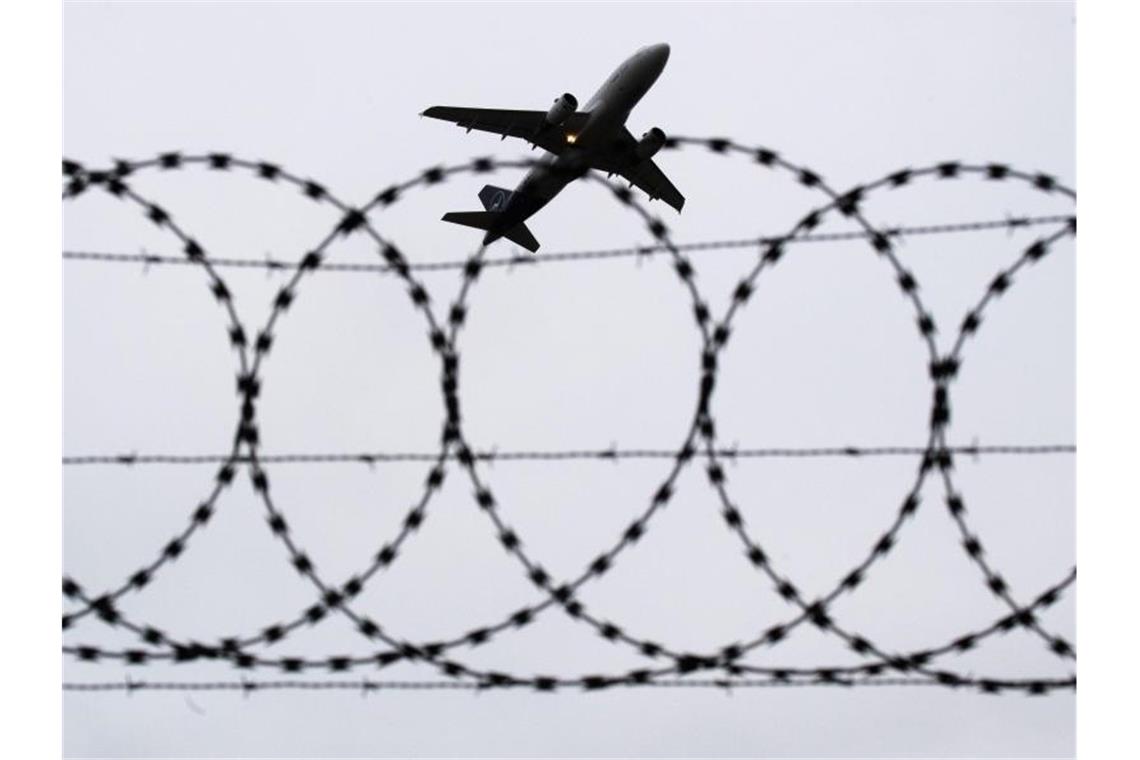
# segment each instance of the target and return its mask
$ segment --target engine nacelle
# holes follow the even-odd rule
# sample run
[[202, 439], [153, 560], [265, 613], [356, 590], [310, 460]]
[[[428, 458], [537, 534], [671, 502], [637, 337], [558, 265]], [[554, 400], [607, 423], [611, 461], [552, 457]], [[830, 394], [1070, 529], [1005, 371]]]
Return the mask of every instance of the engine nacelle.
[[656, 154], [664, 145], [666, 141], [666, 135], [660, 128], [654, 127], [645, 133], [637, 143], [635, 150], [635, 154], [638, 160], [647, 160]]
[[565, 93], [556, 99], [546, 115], [545, 119], [546, 123], [552, 126], [560, 126], [577, 110], [578, 102], [576, 98], [570, 93]]

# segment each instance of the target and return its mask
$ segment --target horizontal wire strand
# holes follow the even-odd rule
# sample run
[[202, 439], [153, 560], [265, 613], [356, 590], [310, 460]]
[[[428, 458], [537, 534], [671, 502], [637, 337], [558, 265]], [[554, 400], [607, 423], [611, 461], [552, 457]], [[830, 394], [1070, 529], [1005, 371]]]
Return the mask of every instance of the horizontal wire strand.
[[[919, 456], [927, 454], [929, 449], [919, 446], [844, 446], [840, 447], [811, 447], [721, 448], [715, 452], [715, 457], [729, 459], [786, 458], [845, 458]], [[511, 461], [628, 460], [655, 460], [676, 458], [680, 452], [668, 449], [611, 449], [591, 449], [497, 451], [472, 452], [472, 458], [482, 462]], [[369, 464], [408, 462], [434, 462], [440, 459], [440, 452], [357, 452], [258, 454], [258, 463], [322, 464], [327, 463], [354, 463]], [[79, 455], [62, 457], [62, 464], [66, 466], [101, 465], [118, 465], [127, 466], [156, 464], [179, 465], [212, 464], [229, 462], [242, 464], [251, 462], [251, 457], [216, 454], [192, 455], [131, 453], [112, 455]], [[945, 447], [946, 452], [971, 456], [994, 455], [1010, 456], [1076, 454], [1076, 446], [1071, 444], [1030, 444], [1026, 445], [974, 445]], [[710, 458], [709, 452], [697, 451], [692, 456]], [[459, 455], [449, 452], [443, 459], [455, 460]]]
[[[1010, 231], [1035, 226], [1064, 223], [1073, 217], [1064, 215], [1029, 217], [1011, 217], [1001, 220], [984, 220], [955, 223], [894, 227], [881, 232], [888, 237], [902, 237], [1003, 229]], [[561, 252], [542, 255], [524, 255], [484, 259], [482, 267], [502, 267], [525, 266], [561, 262], [596, 260], [649, 256], [667, 252], [668, 247], [660, 245]], [[185, 257], [144, 253], [135, 254], [70, 250], [63, 252], [63, 259], [112, 263], [140, 263], [144, 265], [194, 265]], [[676, 251], [703, 251], [758, 248], [779, 239], [771, 236], [754, 238], [700, 241], [674, 244]], [[271, 271], [295, 270], [301, 266], [300, 262], [285, 262], [272, 259], [210, 258], [210, 263], [216, 267], [263, 269]], [[832, 242], [865, 239], [870, 236], [865, 230], [804, 235], [787, 242], [792, 243]], [[388, 272], [393, 268], [386, 264], [330, 263], [323, 263], [318, 271], [358, 272]], [[462, 269], [469, 261], [464, 259], [450, 261], [409, 263], [406, 268], [417, 271], [442, 271]]]

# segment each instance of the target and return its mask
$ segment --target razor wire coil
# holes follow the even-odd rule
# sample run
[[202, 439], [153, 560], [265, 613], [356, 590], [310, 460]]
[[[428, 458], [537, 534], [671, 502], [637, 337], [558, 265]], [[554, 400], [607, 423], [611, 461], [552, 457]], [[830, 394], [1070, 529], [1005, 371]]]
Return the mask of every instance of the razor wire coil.
[[[764, 148], [750, 148], [722, 138], [671, 138], [666, 149], [702, 147], [719, 156], [742, 157], [822, 194], [824, 200], [785, 233], [746, 240], [674, 244], [667, 226], [644, 209], [629, 190], [588, 173], [584, 178], [609, 190], [616, 201], [640, 219], [655, 242], [647, 247], [556, 253], [536, 261], [574, 261], [650, 254], [667, 256], [689, 300], [701, 343], [699, 388], [688, 432], [675, 448], [501, 452], [475, 450], [464, 436], [459, 395], [459, 342], [469, 308], [468, 299], [485, 267], [515, 265], [515, 259], [487, 259], [485, 246], [464, 261], [417, 265], [374, 227], [371, 217], [415, 191], [461, 175], [532, 166], [534, 162], [482, 158], [457, 166], [429, 168], [417, 176], [379, 191], [369, 203], [356, 207], [338, 199], [324, 185], [270, 163], [219, 153], [188, 155], [177, 152], [97, 170], [65, 160], [64, 199], [70, 202], [97, 188], [132, 205], [183, 249], [184, 258], [66, 251], [66, 259], [185, 265], [202, 270], [227, 322], [227, 338], [237, 362], [238, 414], [230, 453], [205, 455], [129, 454], [64, 457], [64, 465], [165, 463], [219, 465], [204, 498], [194, 505], [184, 528], [117, 587], [90, 592], [69, 575], [63, 580], [65, 631], [92, 617], [138, 637], [144, 647], [113, 650], [85, 644], [66, 644], [63, 652], [81, 661], [139, 665], [221, 660], [243, 670], [338, 672], [414, 661], [444, 677], [435, 682], [262, 682], [261, 686], [126, 681], [123, 687], [100, 684], [64, 684], [72, 691], [298, 688], [419, 688], [486, 688], [597, 689], [633, 686], [892, 685], [921, 684], [975, 688], [983, 692], [1040, 694], [1075, 687], [1075, 677], [1021, 679], [973, 676], [938, 667], [938, 659], [975, 648], [990, 637], [1018, 629], [1029, 632], [1063, 663], [1075, 662], [1075, 646], [1040, 623], [1039, 614], [1075, 586], [1075, 568], [1031, 599], [1015, 594], [966, 517], [965, 498], [953, 481], [954, 458], [959, 455], [1073, 453], [1072, 445], [949, 445], [950, 389], [957, 378], [963, 352], [993, 302], [1061, 240], [1076, 234], [1076, 216], [1023, 217], [920, 227], [875, 228], [861, 210], [868, 197], [921, 182], [971, 179], [1016, 183], [1035, 191], [1075, 200], [1074, 193], [1048, 174], [1024, 172], [999, 163], [971, 164], [954, 161], [900, 170], [840, 193], [817, 174]], [[721, 357], [730, 341], [734, 317], [749, 304], [759, 275], [778, 264], [795, 243], [832, 239], [861, 240], [892, 269], [903, 298], [913, 307], [919, 337], [927, 350], [932, 397], [926, 445], [743, 449], [719, 444], [712, 408]], [[263, 374], [280, 325], [308, 275], [334, 269], [381, 272], [401, 279], [413, 307], [425, 320], [429, 343], [440, 364], [439, 382], [446, 412], [438, 452], [262, 454], [257, 405]], [[641, 539], [672, 498], [679, 473], [699, 459], [721, 506], [720, 518], [739, 540], [746, 561], [792, 609], [787, 620], [705, 652], [689, 652], [629, 632], [628, 625], [594, 614], [579, 597], [583, 588], [598, 581]], [[898, 512], [861, 559], [824, 595], [806, 598], [791, 578], [776, 567], [771, 550], [751, 535], [730, 491], [725, 462], [747, 457], [898, 456], [917, 457], [916, 475], [900, 496]], [[506, 616], [440, 641], [417, 641], [386, 629], [353, 603], [368, 583], [395, 564], [405, 543], [419, 530], [452, 462], [467, 474], [476, 507], [488, 517], [495, 539], [517, 562], [539, 600]], [[230, 633], [208, 643], [187, 639], [135, 619], [122, 609], [126, 598], [147, 588], [156, 575], [184, 554], [192, 538], [208, 525], [223, 494], [243, 468], [264, 507], [268, 528], [284, 549], [290, 566], [314, 587], [314, 603], [294, 615], [246, 633]], [[942, 484], [947, 509], [967, 555], [988, 591], [1006, 610], [990, 624], [920, 651], [900, 652], [842, 624], [831, 608], [837, 598], [853, 594], [896, 545], [921, 504], [918, 494], [930, 476]], [[480, 465], [503, 460], [608, 459], [671, 459], [666, 477], [653, 489], [641, 514], [574, 577], [552, 578], [505, 517]], [[271, 492], [268, 464], [336, 461], [378, 462], [415, 461], [429, 464], [422, 491], [396, 532], [357, 573], [336, 583], [319, 574]], [[128, 180], [140, 172], [183, 170], [193, 167], [236, 174], [294, 189], [337, 214], [337, 222], [317, 244], [292, 262], [215, 259], [162, 207], [135, 191]], [[918, 293], [917, 279], [896, 257], [895, 242], [907, 235], [1053, 226], [999, 272], [957, 327], [951, 350], [942, 353], [935, 340], [937, 324]], [[524, 627], [554, 609], [649, 660], [648, 667], [619, 674], [531, 675], [479, 669], [452, 654]], [[835, 637], [866, 661], [861, 664], [804, 668], [759, 666], [745, 660], [754, 651], [776, 648], [805, 623]], [[716, 319], [696, 285], [689, 252], [748, 247], [758, 251], [756, 262], [735, 287], [726, 313]], [[370, 655], [268, 656], [265, 652], [301, 628], [314, 626], [335, 615], [344, 616], [376, 650]], [[239, 318], [221, 268], [256, 266], [286, 273], [262, 328], [252, 333]], [[377, 265], [335, 265], [327, 260], [330, 245], [351, 235], [367, 235], [383, 260]], [[436, 306], [417, 273], [447, 269], [461, 273], [459, 295], [442, 309]], [[840, 216], [858, 225], [855, 231], [826, 235], [814, 232], [826, 216]], [[694, 677], [712, 671], [724, 678]]]

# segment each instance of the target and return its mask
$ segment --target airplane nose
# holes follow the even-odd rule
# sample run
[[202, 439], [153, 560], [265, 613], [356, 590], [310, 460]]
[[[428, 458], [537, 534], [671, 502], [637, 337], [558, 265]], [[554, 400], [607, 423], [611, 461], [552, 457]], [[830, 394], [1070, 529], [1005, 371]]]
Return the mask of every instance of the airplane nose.
[[648, 47], [649, 53], [657, 64], [663, 67], [669, 58], [670, 50], [670, 46], [665, 43], [662, 43]]

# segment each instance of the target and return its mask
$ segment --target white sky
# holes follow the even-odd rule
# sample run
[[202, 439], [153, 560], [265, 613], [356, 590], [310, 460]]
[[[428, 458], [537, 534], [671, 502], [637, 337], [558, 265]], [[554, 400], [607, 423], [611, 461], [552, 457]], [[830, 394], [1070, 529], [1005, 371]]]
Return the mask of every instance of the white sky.
[[[487, 154], [520, 155], [520, 146], [415, 117], [429, 104], [541, 108], [567, 89], [584, 101], [622, 59], [642, 45], [667, 40], [674, 51], [663, 76], [630, 118], [630, 131], [732, 137], [809, 166], [840, 188], [938, 160], [999, 161], [1073, 181], [1073, 16], [1070, 4], [727, 6], [204, 6], [68, 5], [65, 15], [65, 155], [93, 165], [175, 149], [273, 160], [357, 203], [428, 166]], [[660, 755], [1071, 755], [1074, 697], [988, 697], [928, 688], [851, 690], [638, 691], [550, 696], [504, 693], [193, 695], [194, 710], [183, 694], [65, 695], [65, 750], [70, 755], [637, 754]], [[682, 439], [695, 396], [699, 345], [685, 294], [664, 258], [487, 271], [472, 293], [469, 324], [460, 339], [465, 435], [478, 448], [673, 447]], [[888, 267], [859, 242], [800, 246], [761, 280], [724, 356], [714, 411], [726, 446], [921, 445], [929, 406], [925, 351]], [[64, 268], [65, 453], [223, 453], [233, 432], [235, 360], [200, 271], [69, 262]], [[427, 350], [424, 323], [392, 278], [326, 272], [305, 280], [268, 359], [260, 414], [265, 452], [434, 450], [441, 418], [435, 357]], [[633, 633], [697, 651], [716, 649], [793, 615], [743, 559], [698, 468], [689, 468], [672, 505], [583, 601]], [[952, 440], [963, 443], [1071, 443], [1074, 439], [1073, 245], [1067, 240], [992, 307], [953, 387]], [[912, 477], [914, 461], [746, 461], [729, 470], [731, 490], [754, 533], [807, 596], [827, 592], [888, 525]], [[358, 604], [392, 631], [420, 640], [460, 634], [539, 599], [473, 503], [466, 477], [456, 469], [396, 567], [373, 583]], [[296, 616], [313, 598], [265, 527], [263, 509], [241, 477], [211, 524], [146, 592], [125, 598], [124, 613], [185, 637], [211, 640]], [[898, 548], [834, 614], [841, 623], [901, 651], [939, 644], [1004, 614], [961, 551], [934, 481]], [[64, 568], [92, 591], [117, 585], [169, 539], [208, 490], [213, 467], [66, 468]], [[497, 464], [484, 472], [525, 544], [556, 576], [574, 575], [642, 509], [665, 472], [665, 462]], [[1054, 457], [961, 459], [956, 475], [974, 529], [1020, 600], [1059, 580], [1073, 564], [1073, 458]], [[424, 464], [270, 466], [277, 501], [323, 575], [341, 580], [365, 564], [418, 495]], [[336, 218], [287, 189], [196, 171], [140, 176], [131, 186], [168, 209], [215, 256], [295, 258], [324, 236]], [[748, 163], [686, 149], [657, 159], [688, 199], [683, 216], [656, 205], [681, 242], [782, 232], [822, 197]], [[948, 344], [963, 313], [1033, 237], [994, 233], [909, 239], [900, 250]], [[625, 671], [646, 661], [553, 611], [526, 630], [460, 656], [475, 665], [526, 674]], [[952, 222], [1071, 211], [1062, 198], [967, 179], [874, 197], [863, 210], [878, 225]], [[477, 209], [482, 179], [465, 178], [410, 197], [375, 223], [417, 262], [469, 255], [479, 233], [436, 222], [445, 211]], [[530, 224], [545, 252], [644, 243], [643, 229], [593, 187], [572, 187]], [[92, 194], [66, 207], [65, 248], [175, 254], [174, 242], [125, 204]], [[942, 665], [960, 672], [1015, 677], [1068, 675], [1037, 639], [1017, 632]], [[840, 641], [803, 628], [789, 643], [749, 661], [768, 666], [854, 663]], [[719, 315], [754, 253], [694, 253], [699, 288]], [[371, 651], [346, 621], [331, 620], [268, 651], [312, 656]], [[224, 270], [249, 333], [262, 325], [282, 275]], [[234, 679], [232, 669], [197, 665], [131, 671], [135, 679]], [[133, 638], [88, 619], [66, 641], [133, 648]], [[66, 680], [117, 680], [123, 667], [65, 662]], [[452, 274], [424, 274], [440, 315], [460, 280]], [[1043, 617], [1048, 629], [1073, 638], [1072, 595]], [[375, 252], [361, 241], [333, 248], [335, 261], [375, 261]], [[435, 678], [434, 672], [401, 665], [373, 677]]]

